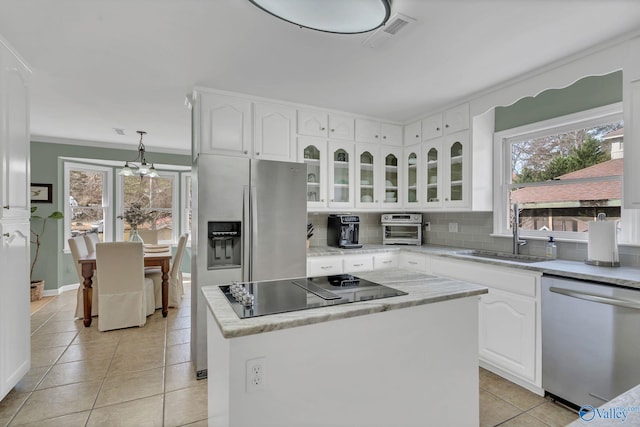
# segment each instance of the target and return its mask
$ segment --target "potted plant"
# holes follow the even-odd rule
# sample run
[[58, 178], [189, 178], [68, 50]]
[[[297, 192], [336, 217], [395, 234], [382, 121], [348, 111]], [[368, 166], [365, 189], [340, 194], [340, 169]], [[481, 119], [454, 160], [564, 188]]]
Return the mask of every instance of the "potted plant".
[[38, 259], [40, 248], [42, 243], [41, 239], [44, 234], [48, 220], [58, 220], [63, 218], [63, 214], [59, 211], [55, 211], [45, 218], [35, 214], [38, 208], [37, 206], [31, 206], [31, 233], [34, 238], [30, 242], [35, 245], [35, 253], [31, 264], [30, 273], [31, 301], [38, 300], [42, 297], [42, 293], [44, 289], [44, 280], [33, 279], [33, 274], [36, 263]]

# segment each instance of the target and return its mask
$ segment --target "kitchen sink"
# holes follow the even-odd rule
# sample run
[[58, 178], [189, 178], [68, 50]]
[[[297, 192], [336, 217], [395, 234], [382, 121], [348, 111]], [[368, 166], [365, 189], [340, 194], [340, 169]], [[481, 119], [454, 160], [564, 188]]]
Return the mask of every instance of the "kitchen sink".
[[524, 263], [535, 263], [549, 260], [547, 258], [529, 255], [507, 253], [501, 252], [490, 251], [480, 250], [472, 250], [468, 251], [460, 251], [455, 254], [462, 255], [472, 257], [490, 259], [508, 261]]

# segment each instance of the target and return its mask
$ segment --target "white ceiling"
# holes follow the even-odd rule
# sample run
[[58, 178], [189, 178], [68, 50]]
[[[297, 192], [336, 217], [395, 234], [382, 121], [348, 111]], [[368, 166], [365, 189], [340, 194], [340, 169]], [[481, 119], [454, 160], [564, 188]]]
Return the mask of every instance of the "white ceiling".
[[[145, 141], [148, 151], [187, 152], [190, 148], [190, 114], [184, 104], [185, 95], [197, 86], [240, 92], [403, 122], [604, 41], [640, 30], [640, 0], [395, 0], [391, 9], [418, 20], [377, 50], [361, 45], [368, 35], [336, 35], [302, 29], [268, 15], [245, 0], [0, 0], [0, 34], [18, 51], [33, 70], [31, 108], [32, 139], [48, 140], [67, 139], [137, 145], [136, 129], [148, 131]], [[124, 128], [125, 136], [117, 135], [112, 128]]]

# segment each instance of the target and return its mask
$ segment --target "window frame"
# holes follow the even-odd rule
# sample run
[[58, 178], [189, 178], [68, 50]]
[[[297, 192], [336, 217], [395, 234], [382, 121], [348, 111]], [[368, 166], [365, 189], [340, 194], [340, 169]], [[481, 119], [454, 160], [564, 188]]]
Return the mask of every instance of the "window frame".
[[[189, 202], [193, 196], [189, 190], [189, 188], [193, 188], [192, 179], [192, 172], [180, 172], [181, 192], [181, 197], [180, 201], [181, 205], [181, 234], [188, 233], [188, 239], [190, 242], [191, 236], [191, 229], [189, 226], [189, 217], [192, 212], [192, 208]], [[191, 182], [191, 186], [187, 185]], [[193, 217], [192, 220], [193, 223]]]
[[[180, 172], [174, 171], [167, 171], [157, 170], [160, 178], [173, 178], [172, 195], [172, 235], [171, 240], [165, 240], [157, 242], [171, 244], [177, 242], [180, 234], [180, 223], [181, 201], [179, 197], [180, 177]], [[124, 209], [124, 176], [119, 174], [122, 168], [116, 168], [116, 200], [115, 207], [116, 217], [123, 215]], [[118, 219], [115, 226], [115, 239], [122, 241], [124, 238], [124, 220]], [[146, 179], [153, 179], [151, 178], [143, 178]]]
[[104, 241], [112, 241], [112, 234], [113, 214], [112, 203], [112, 196], [113, 168], [94, 164], [80, 163], [69, 161], [64, 161], [64, 176], [63, 180], [64, 192], [64, 244], [64, 251], [69, 251], [68, 239], [71, 237], [71, 220], [72, 222], [71, 207], [69, 202], [70, 190], [70, 172], [77, 170], [85, 172], [100, 173], [103, 175], [102, 197], [102, 206], [104, 222], [103, 225], [103, 237]]
[[[583, 128], [587, 128], [605, 123], [623, 120], [623, 104], [620, 102], [579, 112], [494, 133], [494, 177], [493, 236], [512, 236], [511, 226], [509, 221], [511, 208], [508, 193], [511, 187], [511, 142], [520, 141]], [[520, 230], [520, 237], [535, 239], [545, 239], [549, 236], [553, 236], [556, 240], [586, 242], [588, 238], [588, 233], [573, 232]], [[624, 208], [624, 200], [622, 200], [619, 242], [629, 242], [633, 232], [631, 217]], [[561, 181], [555, 185], [570, 183], [568, 181]], [[553, 185], [555, 184], [546, 182], [538, 185]], [[588, 182], [588, 178], [576, 182]], [[597, 181], [605, 181], [598, 177]], [[537, 185], [529, 184], [521, 187]]]

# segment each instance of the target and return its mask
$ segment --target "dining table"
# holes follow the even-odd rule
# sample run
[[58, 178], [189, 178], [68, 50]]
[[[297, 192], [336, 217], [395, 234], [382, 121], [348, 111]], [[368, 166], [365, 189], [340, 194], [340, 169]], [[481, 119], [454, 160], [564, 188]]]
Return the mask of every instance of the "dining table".
[[[79, 258], [78, 261], [81, 265], [81, 269], [83, 278], [83, 303], [84, 315], [83, 322], [85, 327], [90, 327], [92, 320], [92, 278], [96, 269], [97, 271], [96, 253], [92, 252], [86, 256]], [[144, 257], [144, 267], [160, 267], [162, 272], [162, 314], [165, 318], [168, 313], [168, 291], [170, 262], [172, 258], [172, 254], [169, 247], [165, 252], [145, 252]]]

